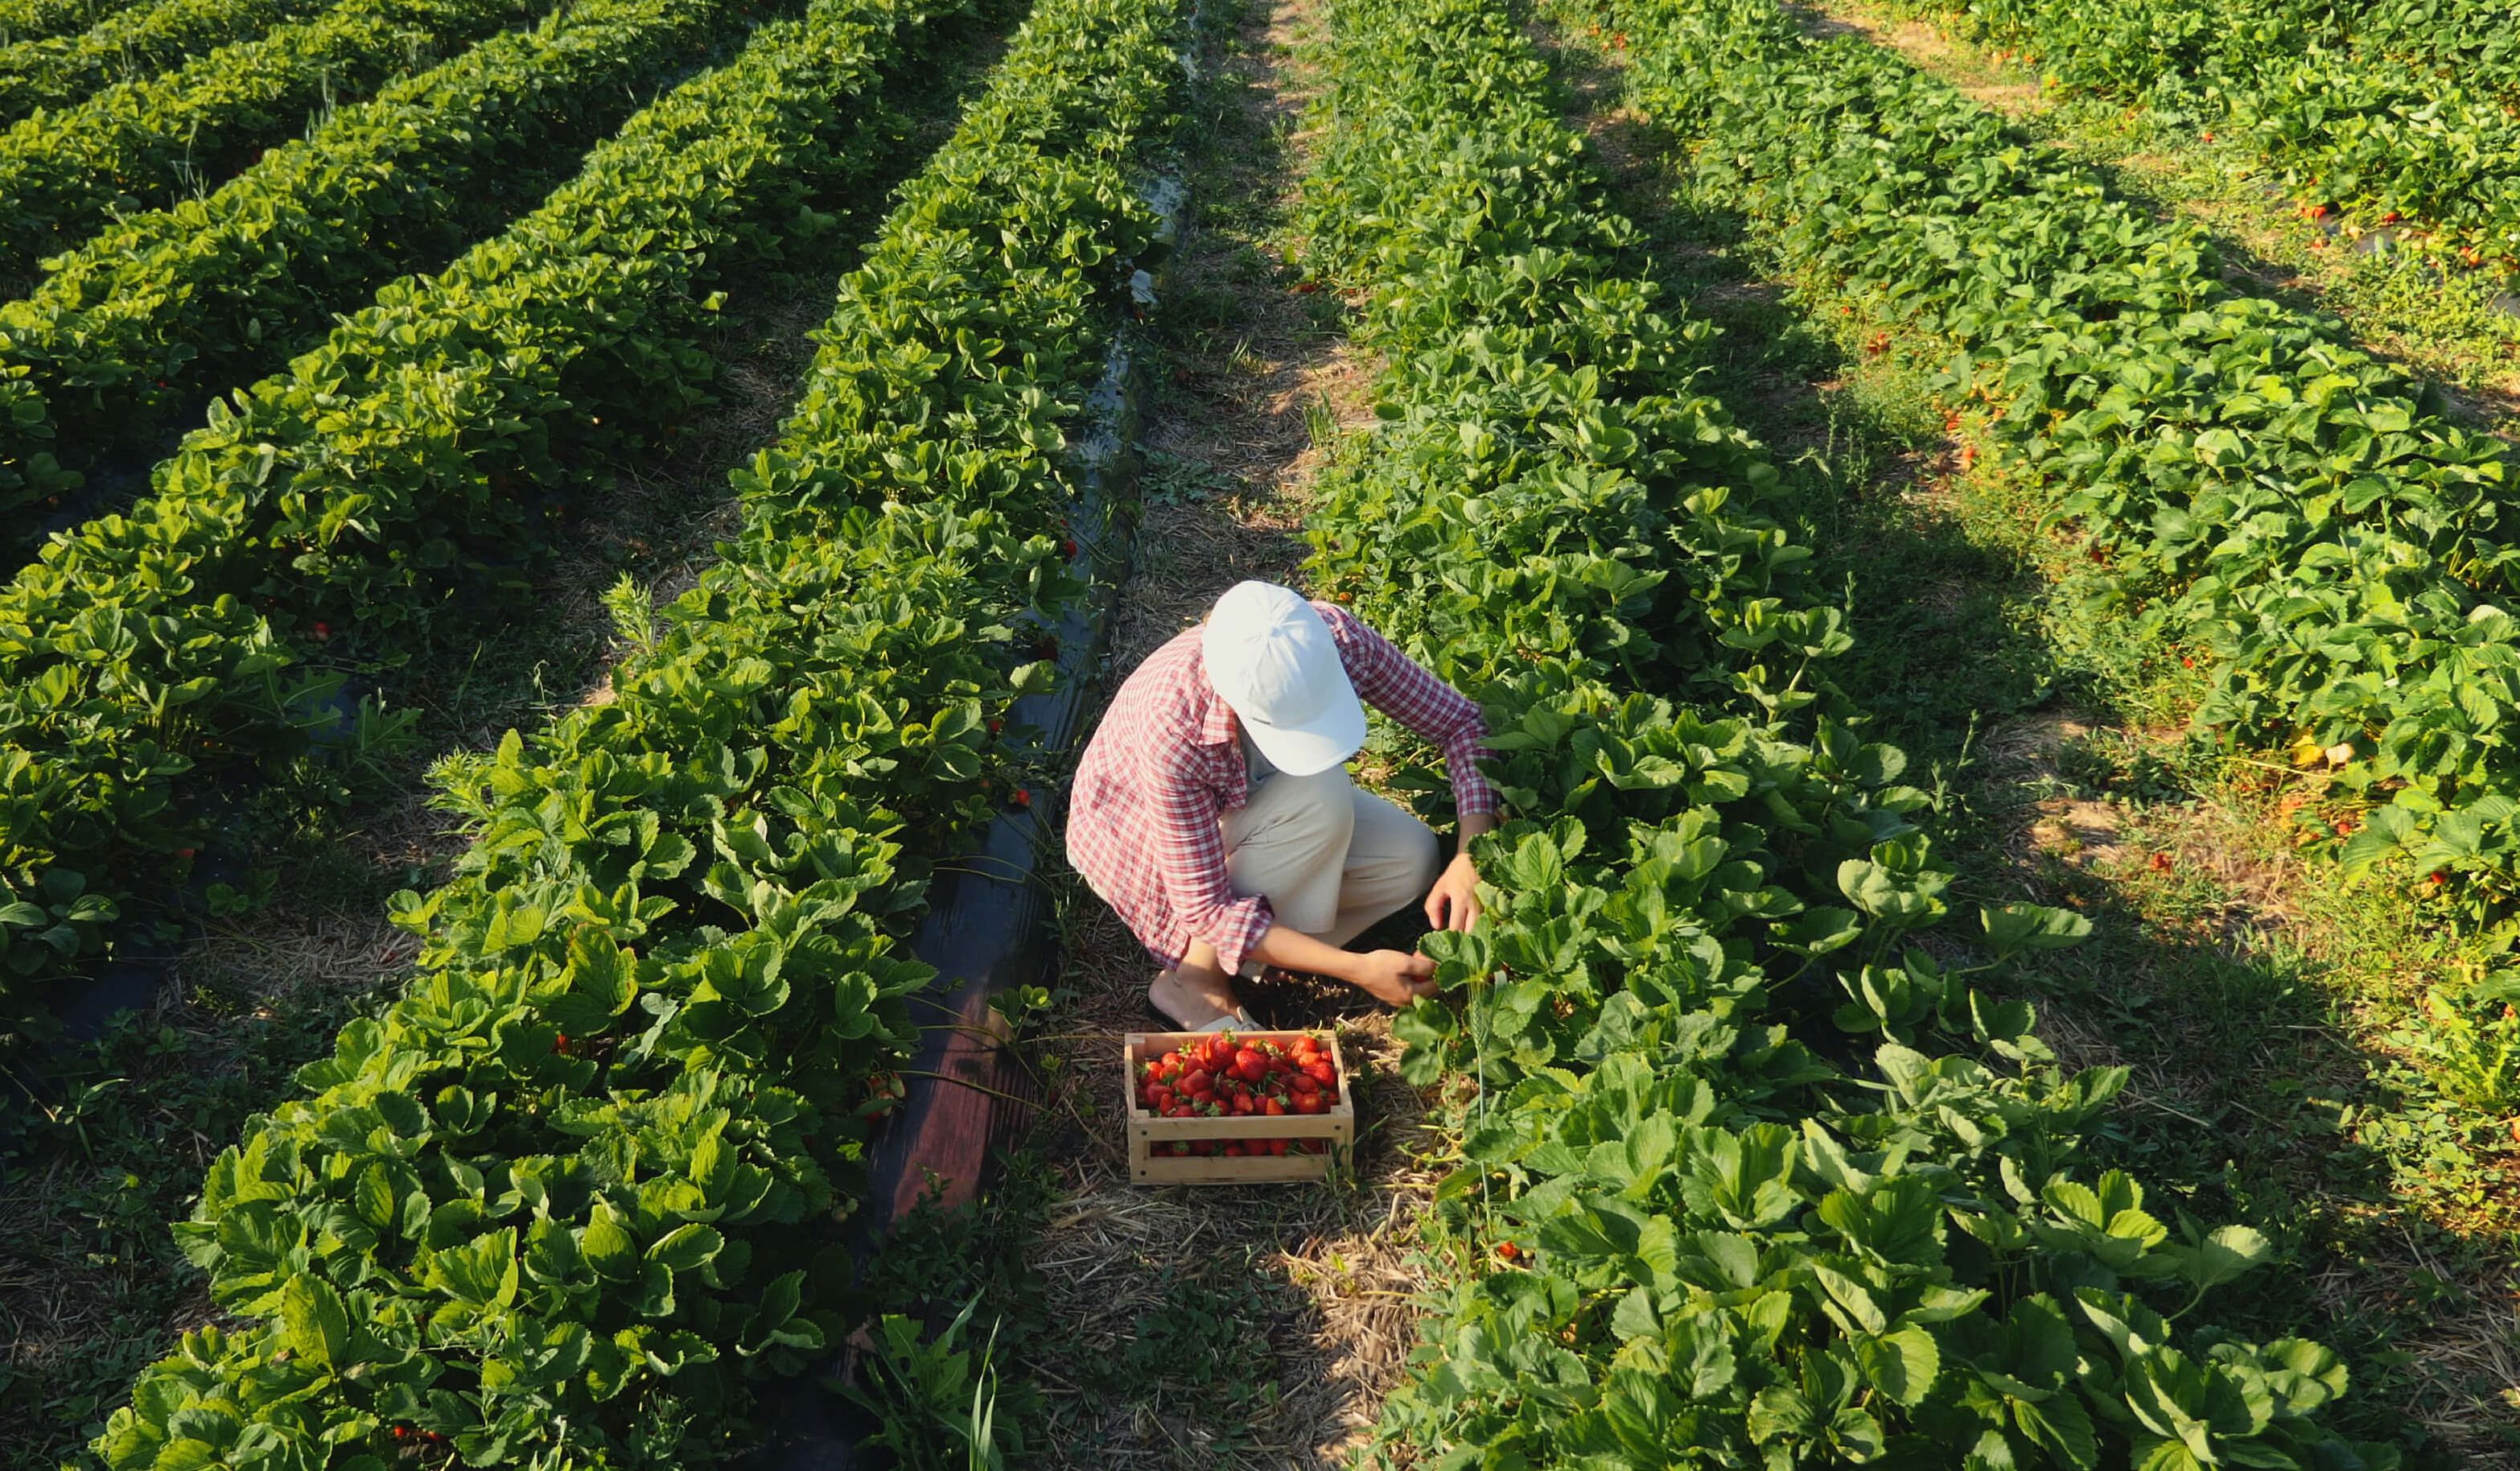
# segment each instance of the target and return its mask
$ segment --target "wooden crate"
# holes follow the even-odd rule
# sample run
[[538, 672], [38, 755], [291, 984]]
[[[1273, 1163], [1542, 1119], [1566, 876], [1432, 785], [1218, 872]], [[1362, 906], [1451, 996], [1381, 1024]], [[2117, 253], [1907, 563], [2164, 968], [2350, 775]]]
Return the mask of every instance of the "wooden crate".
[[[1146, 1109], [1139, 1097], [1138, 1080], [1142, 1063], [1208, 1034], [1186, 1033], [1135, 1033], [1125, 1034], [1123, 1083], [1132, 1180], [1142, 1183], [1277, 1183], [1326, 1178], [1333, 1159], [1345, 1166], [1353, 1149], [1355, 1129], [1352, 1079], [1333, 1032], [1309, 1033], [1327, 1048], [1339, 1076], [1339, 1092], [1330, 1111], [1320, 1115], [1182, 1119], [1159, 1118]], [[1178, 1141], [1278, 1138], [1329, 1140], [1326, 1152], [1264, 1157], [1178, 1156], [1157, 1152], [1157, 1146]], [[1290, 1046], [1301, 1032], [1263, 1031], [1237, 1034], [1240, 1037]]]

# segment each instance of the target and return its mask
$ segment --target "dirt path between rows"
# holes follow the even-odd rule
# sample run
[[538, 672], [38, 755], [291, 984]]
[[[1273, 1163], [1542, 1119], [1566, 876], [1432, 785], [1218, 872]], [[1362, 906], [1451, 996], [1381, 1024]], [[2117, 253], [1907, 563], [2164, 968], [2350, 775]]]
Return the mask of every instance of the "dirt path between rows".
[[[1042, 1308], [1058, 1338], [1025, 1356], [1049, 1433], [1031, 1451], [1041, 1465], [1059, 1468], [1282, 1468], [1343, 1465], [1415, 1343], [1413, 1225], [1433, 1182], [1416, 1164], [1422, 1126], [1416, 1096], [1394, 1075], [1387, 1014], [1348, 988], [1299, 983], [1250, 990], [1252, 1009], [1273, 1026], [1337, 1026], [1357, 1078], [1361, 1131], [1353, 1185], [1142, 1188], [1131, 1183], [1117, 1112], [1122, 1084], [1116, 1034], [1154, 1027], [1143, 996], [1153, 963], [1103, 904], [1061, 869], [1066, 886], [1063, 1004], [1047, 1047], [1059, 1126], [1043, 1144], [1057, 1198], [1029, 1257], [1048, 1293]], [[1102, 687], [1107, 696], [1154, 648], [1198, 621], [1220, 593], [1246, 576], [1303, 585], [1298, 530], [1328, 443], [1369, 419], [1370, 362], [1348, 345], [1340, 302], [1297, 288], [1294, 189], [1311, 145], [1302, 112], [1320, 83], [1309, 61], [1324, 22], [1318, 0], [1251, 0], [1211, 82], [1192, 208], [1163, 307], [1164, 332], [1146, 430], [1146, 509]]]

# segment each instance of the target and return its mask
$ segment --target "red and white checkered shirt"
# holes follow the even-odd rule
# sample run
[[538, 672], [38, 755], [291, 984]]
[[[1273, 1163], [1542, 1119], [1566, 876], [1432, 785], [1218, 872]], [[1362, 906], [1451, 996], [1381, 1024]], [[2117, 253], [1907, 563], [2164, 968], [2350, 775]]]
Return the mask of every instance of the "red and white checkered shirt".
[[[1235, 973], [1274, 920], [1265, 897], [1236, 897], [1228, 883], [1221, 814], [1246, 805], [1249, 775], [1236, 723], [1205, 672], [1199, 628], [1192, 627], [1152, 653], [1124, 683], [1084, 753], [1075, 777], [1065, 844], [1070, 864], [1116, 912], [1164, 967], [1176, 968], [1195, 939], [1213, 945], [1227, 974]], [[1347, 612], [1316, 601], [1360, 699], [1442, 749], [1461, 813], [1494, 813], [1497, 797], [1476, 768], [1484, 725], [1478, 707]]]

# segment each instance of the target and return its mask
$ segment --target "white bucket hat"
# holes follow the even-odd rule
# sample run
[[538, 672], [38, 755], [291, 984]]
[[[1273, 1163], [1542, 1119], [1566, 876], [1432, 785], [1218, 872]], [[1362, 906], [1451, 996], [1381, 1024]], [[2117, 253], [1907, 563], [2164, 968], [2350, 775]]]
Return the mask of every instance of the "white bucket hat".
[[1290, 588], [1249, 579], [1231, 588], [1215, 605], [1202, 632], [1202, 654], [1211, 686], [1239, 718], [1253, 745], [1281, 771], [1297, 777], [1326, 771], [1344, 762], [1361, 749], [1367, 736], [1367, 716], [1343, 666], [1328, 625], [1313, 606]]

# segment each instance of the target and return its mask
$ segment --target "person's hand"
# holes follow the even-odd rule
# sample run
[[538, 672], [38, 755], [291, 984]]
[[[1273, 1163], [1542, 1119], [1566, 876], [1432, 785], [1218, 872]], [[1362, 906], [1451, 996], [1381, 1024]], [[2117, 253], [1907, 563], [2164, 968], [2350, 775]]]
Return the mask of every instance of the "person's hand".
[[1409, 951], [1383, 949], [1360, 955], [1348, 979], [1380, 1001], [1395, 1007], [1406, 1007], [1418, 998], [1435, 994], [1434, 960]]
[[1475, 894], [1479, 877], [1467, 851], [1456, 855], [1433, 885], [1424, 905], [1427, 922], [1436, 929], [1465, 932], [1473, 927], [1482, 910]]

